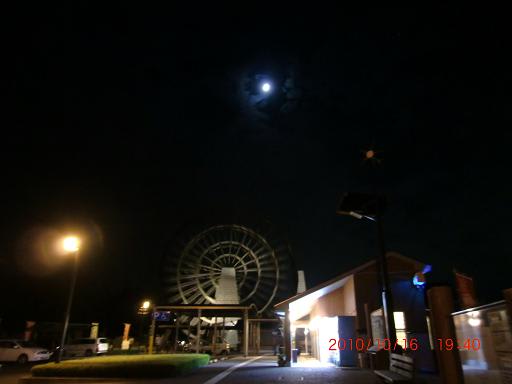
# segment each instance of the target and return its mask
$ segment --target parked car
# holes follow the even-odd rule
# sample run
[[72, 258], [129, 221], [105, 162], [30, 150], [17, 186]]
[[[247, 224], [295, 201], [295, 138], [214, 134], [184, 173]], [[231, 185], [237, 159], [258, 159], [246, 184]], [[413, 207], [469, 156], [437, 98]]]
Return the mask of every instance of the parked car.
[[85, 356], [89, 357], [95, 355], [106, 354], [109, 350], [109, 344], [107, 338], [83, 338], [72, 341], [70, 344], [65, 344], [63, 352], [64, 356]]
[[[215, 344], [215, 348], [214, 349], [212, 343], [201, 340], [199, 347], [199, 353], [205, 353], [210, 354], [214, 353], [218, 355], [218, 354], [229, 355], [231, 347], [229, 343], [224, 339], [218, 337]], [[197, 348], [196, 349], [196, 344], [193, 340], [188, 344], [186, 344], [184, 350], [191, 352], [195, 352]]]
[[28, 362], [42, 361], [49, 360], [51, 355], [51, 352], [44, 348], [39, 347], [33, 343], [20, 340], [11, 339], [13, 340], [0, 340], [0, 361], [7, 362], [16, 362], [20, 364], [24, 364]]

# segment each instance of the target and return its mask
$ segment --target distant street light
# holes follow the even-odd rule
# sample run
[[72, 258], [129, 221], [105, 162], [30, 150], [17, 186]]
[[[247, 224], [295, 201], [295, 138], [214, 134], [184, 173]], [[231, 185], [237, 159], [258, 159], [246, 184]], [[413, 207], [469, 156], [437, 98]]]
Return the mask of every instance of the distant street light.
[[144, 331], [144, 319], [146, 315], [148, 315], [150, 309], [152, 304], [150, 300], [149, 299], [145, 299], [142, 303], [138, 310], [138, 314], [142, 316], [140, 316], [139, 326], [140, 330], [139, 331], [139, 336], [141, 340], [143, 339]]
[[64, 251], [72, 256], [74, 260], [73, 270], [72, 275], [71, 284], [69, 292], [68, 300], [63, 329], [60, 346], [55, 362], [58, 363], [61, 361], [68, 327], [71, 309], [73, 298], [76, 282], [78, 267], [78, 256], [80, 245], [80, 239], [74, 236], [70, 236], [63, 239], [62, 243]]
[[66, 252], [75, 252], [79, 250], [79, 243], [80, 243], [78, 238], [73, 236], [70, 236], [63, 239], [63, 247]]
[[144, 300], [138, 310], [138, 314], [145, 315], [149, 312], [149, 308], [151, 307], [151, 301], [147, 299], [145, 300]]

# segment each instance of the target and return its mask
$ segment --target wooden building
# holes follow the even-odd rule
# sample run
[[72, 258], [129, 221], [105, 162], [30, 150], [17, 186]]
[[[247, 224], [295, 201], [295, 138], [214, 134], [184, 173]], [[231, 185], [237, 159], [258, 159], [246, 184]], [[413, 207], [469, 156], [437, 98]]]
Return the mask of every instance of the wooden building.
[[[371, 346], [375, 348], [383, 347], [386, 340], [386, 334], [381, 301], [381, 288], [376, 261], [372, 260], [321, 284], [274, 305], [276, 313], [283, 318], [285, 335], [284, 341], [286, 353], [289, 361], [293, 349], [298, 349], [303, 354], [307, 354], [323, 362], [329, 362], [341, 366], [368, 366], [370, 358], [367, 349]], [[390, 251], [387, 255], [389, 277], [393, 298], [393, 309], [398, 342], [405, 348], [405, 353], [416, 358], [418, 371], [434, 371], [433, 354], [429, 338], [427, 315], [424, 290], [413, 282], [414, 275], [425, 270], [426, 264]], [[410, 344], [413, 339], [415, 343], [413, 352]]]

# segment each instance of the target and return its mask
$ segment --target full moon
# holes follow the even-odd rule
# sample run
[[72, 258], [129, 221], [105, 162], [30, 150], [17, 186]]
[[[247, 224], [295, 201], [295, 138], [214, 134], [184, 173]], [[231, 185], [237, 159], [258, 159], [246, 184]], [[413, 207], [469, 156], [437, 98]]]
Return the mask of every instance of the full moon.
[[271, 89], [271, 87], [270, 83], [266, 82], [262, 84], [261, 88], [263, 92], [268, 93]]

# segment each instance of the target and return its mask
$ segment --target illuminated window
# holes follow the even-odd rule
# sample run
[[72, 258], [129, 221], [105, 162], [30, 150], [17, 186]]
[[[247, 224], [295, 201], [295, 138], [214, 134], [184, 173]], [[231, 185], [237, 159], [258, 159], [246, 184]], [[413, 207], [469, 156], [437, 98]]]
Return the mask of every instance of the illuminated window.
[[405, 321], [404, 312], [393, 312], [396, 332], [396, 335], [399, 346], [400, 345], [405, 349], [407, 346], [406, 326]]

